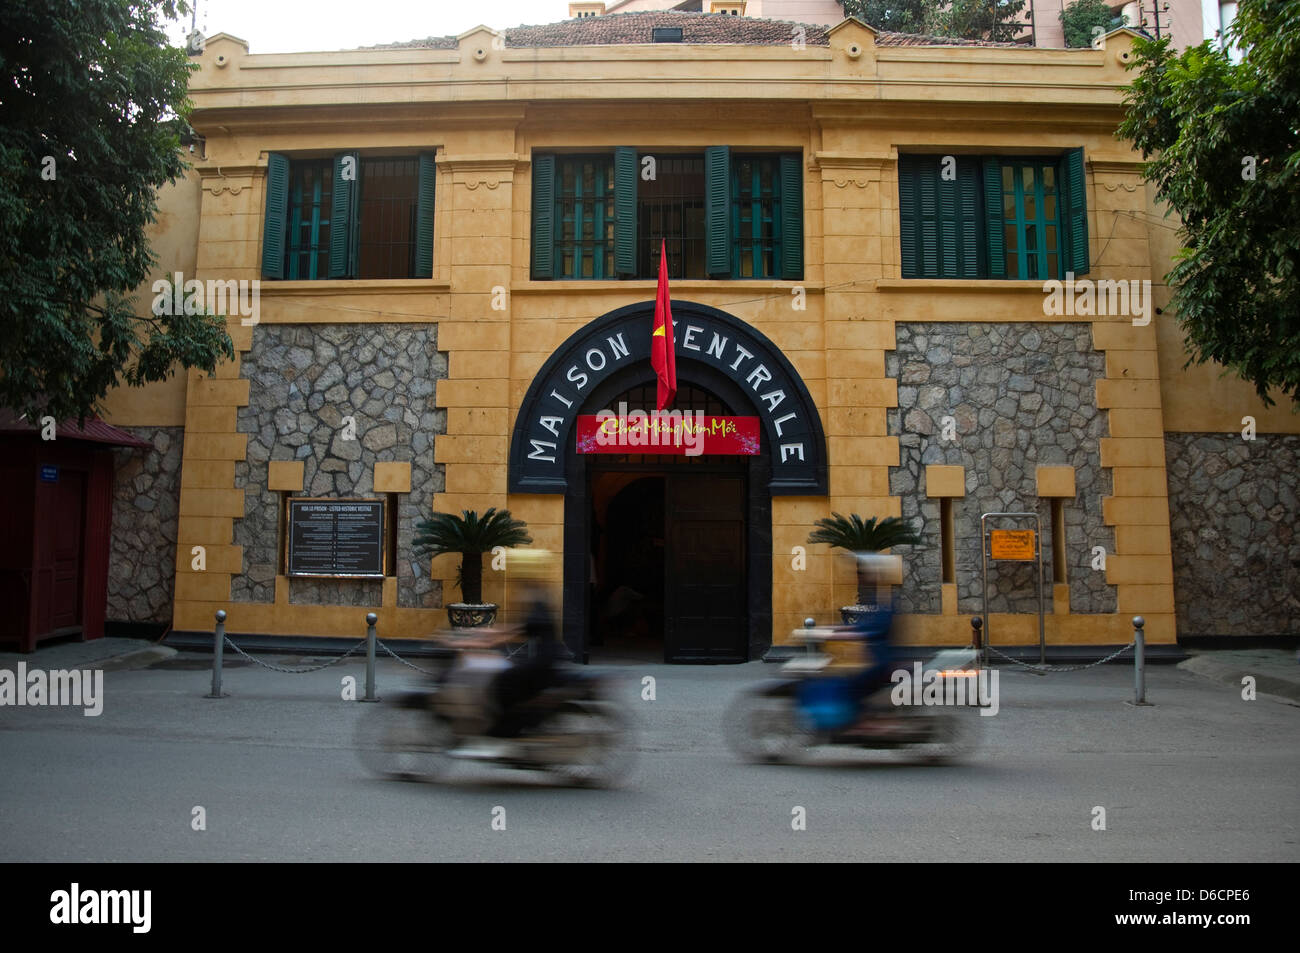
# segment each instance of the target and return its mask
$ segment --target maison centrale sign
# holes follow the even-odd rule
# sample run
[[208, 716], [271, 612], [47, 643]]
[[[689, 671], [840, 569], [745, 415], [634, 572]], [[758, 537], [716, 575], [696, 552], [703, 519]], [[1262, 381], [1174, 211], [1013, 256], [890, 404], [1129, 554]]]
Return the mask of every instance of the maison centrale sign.
[[757, 455], [760, 451], [760, 426], [758, 417], [721, 416], [677, 409], [628, 412], [625, 404], [621, 404], [618, 414], [581, 415], [577, 418], [576, 451], [581, 454], [715, 455]]
[[[775, 495], [823, 495], [827, 492], [825, 441], [818, 412], [800, 377], [777, 347], [756, 329], [723, 311], [676, 299], [671, 305], [674, 317], [674, 343], [679, 383], [693, 383], [714, 393], [738, 413], [753, 417], [757, 424], [757, 452], [771, 459], [770, 491]], [[630, 416], [607, 406], [620, 392], [655, 378], [649, 361], [654, 302], [643, 302], [614, 311], [586, 325], [558, 348], [534, 378], [522, 402], [511, 439], [509, 492], [562, 493], [567, 489], [566, 459], [577, 458], [581, 418]], [[682, 416], [694, 421], [697, 408], [681, 407]], [[637, 452], [632, 447], [621, 447], [613, 452]]]

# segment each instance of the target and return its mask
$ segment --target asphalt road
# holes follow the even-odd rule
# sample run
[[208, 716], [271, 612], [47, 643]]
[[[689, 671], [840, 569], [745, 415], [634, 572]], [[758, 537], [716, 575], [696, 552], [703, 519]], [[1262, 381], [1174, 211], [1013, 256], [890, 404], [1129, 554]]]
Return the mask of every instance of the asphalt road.
[[[0, 708], [0, 861], [369, 861], [477, 860], [640, 861], [669, 860], [967, 861], [1300, 861], [1300, 708], [1267, 699], [1243, 701], [1237, 689], [1167, 667], [1148, 668], [1148, 708], [1132, 708], [1132, 668], [1118, 666], [1047, 676], [1004, 671], [999, 715], [980, 719], [981, 745], [963, 765], [915, 766], [890, 753], [852, 752], [801, 766], [759, 766], [739, 763], [723, 745], [722, 711], [738, 689], [775, 671], [772, 665], [696, 667], [627, 662], [611, 666], [636, 725], [637, 762], [626, 785], [611, 792], [560, 787], [539, 775], [465, 763], [447, 785], [402, 783], [369, 777], [353, 749], [357, 719], [372, 706], [340, 700], [341, 675], [362, 676], [362, 665], [350, 660], [320, 673], [290, 676], [244, 666], [225, 672], [226, 699], [208, 700], [208, 672], [170, 668], [106, 673], [103, 715], [85, 718], [77, 708]], [[379, 664], [380, 694], [407, 683], [406, 672], [390, 661]], [[656, 677], [656, 701], [640, 699], [644, 675]], [[206, 831], [191, 829], [194, 807], [205, 808]], [[806, 830], [792, 830], [795, 807], [805, 808]], [[1096, 806], [1105, 808], [1106, 831], [1093, 830]], [[494, 808], [505, 808], [505, 830], [493, 830]]]

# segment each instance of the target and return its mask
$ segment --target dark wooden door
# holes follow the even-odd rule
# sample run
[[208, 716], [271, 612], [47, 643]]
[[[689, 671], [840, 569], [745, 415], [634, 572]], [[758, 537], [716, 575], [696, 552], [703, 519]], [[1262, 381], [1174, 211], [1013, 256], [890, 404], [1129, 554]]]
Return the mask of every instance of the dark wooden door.
[[665, 660], [671, 662], [734, 662], [747, 660], [746, 558], [745, 547], [745, 478], [743, 474], [669, 472], [668, 479], [666, 578]]
[[56, 490], [56, 503], [52, 519], [46, 523], [49, 534], [49, 550], [51, 554], [51, 585], [46, 591], [51, 601], [48, 608], [51, 629], [56, 630], [80, 626], [82, 622], [81, 603], [84, 526], [85, 477], [82, 473], [65, 469], [60, 475]]

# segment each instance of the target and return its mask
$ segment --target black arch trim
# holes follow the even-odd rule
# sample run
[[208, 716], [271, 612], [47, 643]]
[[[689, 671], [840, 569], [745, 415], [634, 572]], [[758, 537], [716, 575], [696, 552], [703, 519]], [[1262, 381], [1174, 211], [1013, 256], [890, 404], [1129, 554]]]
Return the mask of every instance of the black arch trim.
[[[701, 366], [725, 374], [743, 393], [750, 406], [736, 411], [759, 416], [772, 460], [771, 495], [825, 496], [828, 492], [826, 441], [818, 410], [802, 379], [782, 352], [756, 328], [724, 311], [691, 301], [673, 300], [671, 306], [679, 343], [676, 352], [679, 379], [690, 381], [695, 368]], [[566, 491], [565, 458], [574, 451], [573, 424], [587, 399], [606, 379], [642, 361], [648, 367], [654, 301], [647, 301], [625, 306], [595, 319], [569, 337], [548, 359], [529, 385], [513, 427], [509, 454], [508, 491], [514, 493], [557, 494]], [[729, 334], [729, 343], [741, 338], [754, 349], [749, 365], [735, 372], [691, 353], [682, 343], [692, 317]], [[760, 363], [775, 374], [769, 386], [786, 392], [779, 415], [758, 402], [753, 386], [747, 386], [747, 374]], [[606, 363], [597, 371], [585, 362], [592, 348], [611, 355], [608, 339], [622, 330], [628, 357]], [[779, 446], [801, 437], [804, 460], [781, 463]], [[566, 377], [567, 369], [577, 366], [589, 379], [580, 392]], [[562, 417], [555, 434], [538, 427], [541, 416]], [[796, 424], [787, 423], [782, 436], [776, 434], [776, 420], [794, 411]]]

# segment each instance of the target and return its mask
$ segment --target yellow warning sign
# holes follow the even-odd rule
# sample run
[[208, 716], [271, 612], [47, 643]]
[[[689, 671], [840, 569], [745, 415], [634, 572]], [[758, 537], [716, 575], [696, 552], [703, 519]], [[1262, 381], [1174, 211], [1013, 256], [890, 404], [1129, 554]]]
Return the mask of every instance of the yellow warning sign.
[[1035, 532], [1031, 530], [991, 530], [990, 535], [990, 555], [993, 560], [1033, 560], [1035, 556]]

